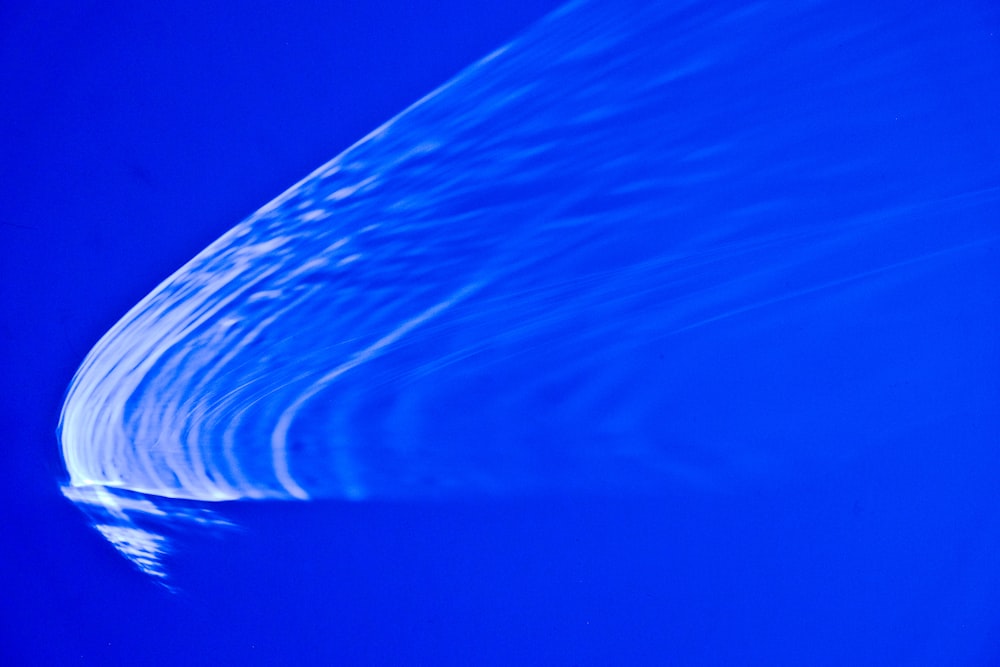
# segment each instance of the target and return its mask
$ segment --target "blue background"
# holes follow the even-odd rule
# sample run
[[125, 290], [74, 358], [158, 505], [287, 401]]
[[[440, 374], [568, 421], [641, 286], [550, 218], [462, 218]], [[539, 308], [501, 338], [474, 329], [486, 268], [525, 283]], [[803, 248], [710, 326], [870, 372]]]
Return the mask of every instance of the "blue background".
[[[258, 206], [554, 7], [555, 3], [380, 2], [235, 8], [230, 4], [173, 4], [169, 10], [115, 3], [40, 6], [14, 2], [0, 7], [0, 130], [4, 139], [0, 169], [2, 456], [4, 472], [0, 660], [6, 664], [328, 663], [359, 664], [661, 664], [670, 657], [678, 664], [995, 664], [1000, 658], [995, 472], [1000, 468], [1000, 451], [926, 447], [880, 450], [845, 466], [732, 499], [677, 493], [651, 499], [607, 501], [554, 498], [545, 503], [243, 505], [229, 510], [241, 530], [183, 542], [173, 568], [181, 591], [172, 595], [132, 570], [57, 491], [64, 475], [53, 433], [65, 388], [86, 351], [123, 313], [177, 267]], [[985, 442], [998, 430], [979, 410], [921, 427], [924, 443]], [[961, 147], [971, 164], [995, 174], [996, 140]], [[976, 307], [997, 322], [988, 283], [956, 304], [962, 318]], [[951, 296], [923, 284], [925, 298], [944, 316]], [[999, 24], [983, 2], [973, 5], [978, 28]], [[975, 115], [974, 136], [997, 136]], [[977, 395], [996, 398], [995, 383]]]

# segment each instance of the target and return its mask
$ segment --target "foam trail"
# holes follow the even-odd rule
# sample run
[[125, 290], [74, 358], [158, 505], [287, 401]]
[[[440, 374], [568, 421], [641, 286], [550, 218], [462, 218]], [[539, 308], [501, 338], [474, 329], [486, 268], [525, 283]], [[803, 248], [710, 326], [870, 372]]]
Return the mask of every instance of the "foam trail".
[[[103, 533], [144, 570], [157, 575], [167, 542], [151, 525], [198, 515], [200, 525], [214, 521], [184, 504], [260, 499], [421, 499], [571, 493], [652, 493], [682, 484], [707, 493], [769, 478], [800, 476], [866, 442], [872, 418], [884, 429], [953, 408], [968, 397], [935, 370], [936, 348], [908, 352], [925, 363], [922, 378], [940, 388], [932, 401], [917, 393], [907, 411], [871, 413], [895, 388], [891, 369], [901, 365], [891, 344], [943, 326], [913, 294], [940, 289], [967, 296], [996, 276], [988, 254], [997, 237], [999, 163], [970, 164], [989, 142], [989, 121], [971, 106], [960, 117], [939, 112], [953, 87], [996, 87], [989, 58], [963, 58], [944, 84], [924, 72], [965, 33], [957, 17], [819, 2], [732, 8], [712, 3], [592, 1], [569, 4], [384, 124], [239, 224], [173, 274], [124, 316], [90, 351], [68, 389], [59, 429], [70, 498], [97, 515]], [[965, 340], [946, 348], [989, 359], [990, 351]], [[869, 352], [847, 357], [834, 342], [847, 337]], [[851, 386], [826, 381], [832, 358]], [[817, 432], [846, 445], [819, 447]]]

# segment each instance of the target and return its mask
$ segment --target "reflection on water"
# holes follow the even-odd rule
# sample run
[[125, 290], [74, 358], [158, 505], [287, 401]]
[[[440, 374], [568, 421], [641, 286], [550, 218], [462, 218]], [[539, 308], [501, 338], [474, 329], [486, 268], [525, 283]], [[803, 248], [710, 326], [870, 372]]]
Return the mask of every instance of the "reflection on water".
[[63, 494], [85, 512], [92, 521], [95, 528], [123, 555], [135, 564], [142, 572], [162, 580], [167, 577], [161, 560], [170, 550], [167, 537], [162, 533], [171, 527], [174, 531], [193, 526], [204, 526], [216, 530], [234, 526], [230, 522], [208, 509], [191, 503], [152, 496], [103, 485], [73, 486], [63, 487]]
[[968, 125], [941, 111], [955, 77], [977, 77], [975, 67], [937, 76], [930, 46], [954, 28], [926, 16], [911, 17], [821, 3], [725, 9], [714, 3], [572, 3], [408, 109], [242, 222], [172, 275], [114, 326], [86, 357], [69, 390], [59, 427], [71, 500], [82, 506], [113, 545], [146, 572], [163, 576], [164, 526], [224, 523], [199, 503], [248, 499], [418, 499], [565, 493], [651, 493], [683, 485], [700, 494], [802, 473], [850, 455], [868, 436], [953, 408], [958, 395], [881, 400], [896, 387], [903, 354], [917, 365], [934, 354], [899, 345], [922, 316], [912, 284], [930, 281], [965, 289], [954, 268], [979, 276], [985, 269], [1000, 195], [995, 172], [970, 174]]

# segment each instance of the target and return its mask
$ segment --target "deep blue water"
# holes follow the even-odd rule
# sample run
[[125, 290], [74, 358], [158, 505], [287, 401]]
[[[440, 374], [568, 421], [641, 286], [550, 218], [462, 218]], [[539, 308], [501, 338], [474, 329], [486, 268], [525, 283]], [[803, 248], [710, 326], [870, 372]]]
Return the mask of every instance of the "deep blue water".
[[[997, 345], [1000, 219], [1000, 45], [996, 12], [983, 5], [944, 7], [671, 3], [570, 2], [433, 90], [231, 229], [151, 290], [99, 339], [71, 380], [58, 422], [62, 464], [46, 476], [112, 546], [90, 539], [104, 594], [120, 589], [122, 625], [145, 630], [81, 629], [70, 635], [85, 662], [261, 661], [360, 664], [992, 664], [1000, 655], [995, 476], [1000, 464], [1000, 349]], [[29, 642], [11, 634], [5, 647], [22, 662]], [[66, 570], [62, 595], [82, 585]]]

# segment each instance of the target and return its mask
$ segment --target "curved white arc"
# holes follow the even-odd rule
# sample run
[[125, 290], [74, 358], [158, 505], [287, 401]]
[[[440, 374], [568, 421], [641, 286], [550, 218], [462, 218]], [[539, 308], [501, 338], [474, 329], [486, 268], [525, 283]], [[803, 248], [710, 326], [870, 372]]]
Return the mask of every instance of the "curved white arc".
[[[428, 308], [418, 315], [404, 322], [399, 326], [317, 380], [281, 413], [271, 436], [272, 459], [275, 475], [279, 484], [293, 497], [299, 499], [309, 499], [309, 494], [295, 480], [290, 471], [287, 457], [288, 433], [299, 410], [311, 399], [343, 374], [381, 354], [387, 347], [396, 342], [412, 330], [425, 323], [476, 291], [483, 285], [478, 282], [474, 282], [461, 288], [450, 297]], [[360, 490], [355, 490], [350, 495], [358, 495]]]

